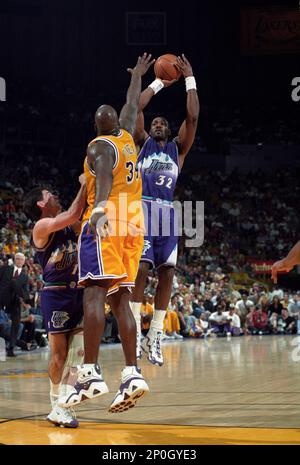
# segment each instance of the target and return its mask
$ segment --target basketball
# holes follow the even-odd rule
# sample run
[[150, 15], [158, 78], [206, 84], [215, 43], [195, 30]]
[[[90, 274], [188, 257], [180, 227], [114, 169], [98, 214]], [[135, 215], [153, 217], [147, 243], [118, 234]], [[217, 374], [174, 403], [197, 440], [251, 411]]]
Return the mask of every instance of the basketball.
[[154, 72], [157, 78], [164, 80], [168, 80], [179, 79], [182, 73], [175, 66], [177, 58], [175, 55], [171, 54], [167, 54], [160, 56], [156, 61], [154, 65]]

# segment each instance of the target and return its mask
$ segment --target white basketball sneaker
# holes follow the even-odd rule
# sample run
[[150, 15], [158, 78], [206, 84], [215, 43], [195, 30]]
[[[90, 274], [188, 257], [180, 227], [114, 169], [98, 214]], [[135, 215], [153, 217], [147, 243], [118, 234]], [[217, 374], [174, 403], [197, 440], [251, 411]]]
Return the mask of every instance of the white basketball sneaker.
[[148, 360], [153, 364], [157, 365], [162, 366], [164, 362], [163, 359], [161, 343], [163, 338], [163, 331], [155, 330], [149, 331], [147, 335], [143, 340], [141, 346], [144, 351], [148, 354]]
[[125, 411], [135, 406], [138, 399], [142, 397], [149, 391], [149, 387], [141, 374], [141, 370], [136, 367], [125, 367], [121, 374], [121, 384], [119, 389], [109, 409], [109, 413], [117, 413]]
[[56, 426], [60, 426], [68, 428], [76, 428], [79, 426], [79, 422], [77, 421], [75, 413], [72, 409], [68, 409], [60, 407], [56, 404], [52, 409], [52, 410], [48, 416], [47, 415], [47, 420]]
[[99, 365], [89, 364], [85, 364], [78, 367], [78, 376], [77, 381], [72, 390], [65, 396], [59, 398], [58, 403], [59, 406], [67, 408], [72, 407], [86, 400], [92, 399], [107, 393], [109, 392], [106, 384], [103, 379]]

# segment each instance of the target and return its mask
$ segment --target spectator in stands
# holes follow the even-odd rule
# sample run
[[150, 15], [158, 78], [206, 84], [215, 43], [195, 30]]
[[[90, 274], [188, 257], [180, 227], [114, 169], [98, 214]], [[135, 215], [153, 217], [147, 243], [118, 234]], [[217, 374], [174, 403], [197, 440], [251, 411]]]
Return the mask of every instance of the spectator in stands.
[[268, 310], [268, 316], [272, 329], [272, 331], [276, 334], [278, 331], [278, 323], [280, 319], [281, 321], [282, 307], [283, 309], [281, 302], [280, 304], [279, 298], [276, 294], [273, 298], [272, 303], [269, 305]]
[[260, 304], [258, 304], [253, 314], [253, 326], [252, 328], [250, 327], [251, 334], [257, 334], [261, 335], [265, 334], [269, 334], [270, 331], [269, 328], [268, 316], [266, 312], [265, 312]]
[[21, 308], [21, 323], [23, 324], [23, 328], [22, 333], [18, 339], [17, 344], [19, 346], [24, 350], [29, 350], [27, 351], [33, 350], [37, 348], [37, 344], [35, 332], [35, 316], [31, 312], [31, 304], [22, 303]]
[[218, 335], [225, 335], [230, 332], [230, 324], [228, 320], [227, 321], [227, 316], [223, 309], [222, 305], [218, 304], [216, 306], [216, 311], [211, 314], [209, 318], [210, 324], [211, 322], [212, 331]]
[[253, 317], [256, 307], [254, 304], [250, 306], [248, 313], [246, 316], [245, 323], [243, 330], [246, 335], [252, 334], [251, 332], [254, 327], [254, 324]]
[[199, 295], [193, 299], [192, 304], [193, 310], [193, 314], [196, 318], [200, 318], [200, 316], [201, 314], [206, 312], [206, 310], [204, 306], [204, 302], [203, 298]]
[[244, 291], [243, 291], [241, 299], [237, 301], [235, 306], [236, 310], [236, 314], [240, 317], [241, 325], [243, 327], [244, 327], [247, 315], [251, 306], [253, 305], [253, 302], [249, 299], [248, 298], [248, 293]]
[[283, 308], [279, 324], [281, 326], [283, 334], [295, 334], [296, 332], [296, 321], [293, 317], [289, 316], [287, 309]]
[[190, 331], [189, 335], [192, 337], [200, 338], [201, 337], [206, 337], [210, 335], [212, 331], [213, 330], [209, 327], [209, 323], [206, 314], [202, 312], [199, 319], [196, 319]]
[[0, 308], [5, 308], [5, 311], [10, 315], [11, 323], [11, 329], [9, 345], [7, 352], [8, 357], [15, 357], [14, 350], [19, 329], [21, 313], [21, 303], [29, 301], [29, 291], [28, 276], [24, 273], [23, 268], [25, 261], [25, 257], [23, 253], [17, 253], [14, 260], [14, 264], [10, 266], [3, 266], [0, 270]]
[[165, 339], [169, 338], [168, 337], [176, 339], [181, 339], [184, 337], [180, 334], [180, 321], [178, 315], [178, 294], [174, 294], [176, 295], [173, 295], [170, 302], [170, 306], [168, 307], [166, 315], [164, 321], [164, 331]]
[[212, 296], [211, 292], [207, 291], [204, 294], [204, 301], [203, 305], [205, 309], [206, 312], [208, 312], [212, 313], [213, 311], [213, 304], [211, 298], [212, 300]]
[[229, 323], [229, 333], [234, 336], [240, 336], [241, 332], [241, 324], [240, 317], [237, 315], [234, 303], [230, 303], [229, 306], [229, 311], [224, 312]]
[[296, 322], [297, 334], [300, 335], [300, 298], [299, 291], [295, 294], [294, 294], [290, 300], [288, 307], [288, 312], [290, 317], [294, 318], [295, 322]]

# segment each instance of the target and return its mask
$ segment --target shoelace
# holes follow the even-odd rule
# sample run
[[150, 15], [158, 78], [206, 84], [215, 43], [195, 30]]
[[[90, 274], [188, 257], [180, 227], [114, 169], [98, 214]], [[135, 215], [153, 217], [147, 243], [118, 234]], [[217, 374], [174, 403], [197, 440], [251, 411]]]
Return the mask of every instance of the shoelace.
[[161, 356], [161, 342], [162, 334], [158, 334], [155, 339], [155, 348], [157, 353], [160, 358]]

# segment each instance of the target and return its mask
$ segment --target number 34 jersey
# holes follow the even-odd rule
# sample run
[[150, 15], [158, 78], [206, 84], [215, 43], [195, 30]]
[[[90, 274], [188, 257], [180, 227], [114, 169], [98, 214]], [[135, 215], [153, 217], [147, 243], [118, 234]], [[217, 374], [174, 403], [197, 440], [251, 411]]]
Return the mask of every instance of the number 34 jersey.
[[[108, 218], [112, 221], [130, 223], [133, 221], [135, 227], [143, 227], [143, 219], [141, 199], [142, 193], [142, 182], [137, 163], [137, 151], [132, 136], [126, 130], [122, 129], [115, 135], [111, 135], [99, 136], [90, 142], [89, 146], [97, 143], [101, 141], [106, 142], [114, 150], [115, 158], [115, 162], [113, 168], [113, 179], [112, 188], [105, 208]], [[89, 219], [94, 206], [95, 196], [95, 182], [96, 178], [94, 170], [90, 165], [86, 156], [84, 163], [84, 170], [87, 186], [87, 199], [88, 207], [83, 217], [82, 225]]]
[[139, 168], [142, 174], [142, 198], [148, 200], [161, 199], [169, 202], [173, 201], [174, 192], [179, 172], [178, 151], [175, 141], [168, 142], [163, 148], [151, 137], [148, 137], [145, 142], [139, 154], [138, 161]]

